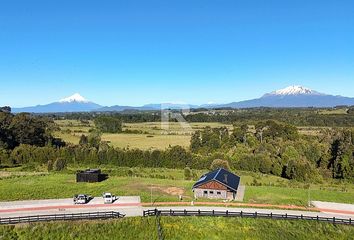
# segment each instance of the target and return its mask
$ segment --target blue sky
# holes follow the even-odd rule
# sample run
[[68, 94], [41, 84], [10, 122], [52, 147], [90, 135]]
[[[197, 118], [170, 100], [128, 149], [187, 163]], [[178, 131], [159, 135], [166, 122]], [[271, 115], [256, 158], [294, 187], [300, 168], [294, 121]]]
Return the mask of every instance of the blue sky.
[[137, 105], [162, 102], [185, 102], [193, 104], [212, 102], [223, 103], [259, 97], [266, 92], [296, 84], [305, 86], [321, 92], [354, 97], [354, 0], [296, 0], [292, 1], [276, 0], [207, 0], [83, 1], [1, 0], [0, 6], [0, 104], [16, 107], [49, 103], [78, 92], [88, 99], [103, 105]]

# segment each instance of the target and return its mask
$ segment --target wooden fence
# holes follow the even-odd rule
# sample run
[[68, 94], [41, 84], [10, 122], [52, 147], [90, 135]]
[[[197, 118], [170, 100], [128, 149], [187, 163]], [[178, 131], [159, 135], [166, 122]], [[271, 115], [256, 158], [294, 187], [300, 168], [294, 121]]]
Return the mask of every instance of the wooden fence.
[[205, 216], [226, 217], [230, 217], [253, 218], [263, 218], [270, 219], [293, 220], [308, 220], [322, 222], [326, 222], [336, 224], [341, 224], [354, 225], [354, 220], [350, 218], [349, 219], [332, 217], [332, 218], [327, 217], [311, 216], [302, 215], [279, 214], [269, 213], [247, 212], [239, 211], [241, 212], [227, 211], [204, 211], [198, 210], [194, 211], [188, 210], [161, 210], [156, 209], [152, 210], [148, 210], [143, 212], [143, 216]]
[[119, 213], [119, 212], [110, 211], [108, 212], [90, 212], [82, 213], [62, 214], [46, 215], [26, 216], [16, 217], [0, 218], [0, 225], [3, 224], [14, 224], [23, 223], [38, 222], [57, 221], [61, 221], [84, 220], [105, 219], [119, 218], [123, 218], [125, 215]]
[[162, 215], [158, 214], [154, 216], [156, 216], [156, 222], [157, 230], [158, 238], [159, 240], [163, 240], [165, 239], [164, 236], [163, 229], [161, 223], [161, 216]]

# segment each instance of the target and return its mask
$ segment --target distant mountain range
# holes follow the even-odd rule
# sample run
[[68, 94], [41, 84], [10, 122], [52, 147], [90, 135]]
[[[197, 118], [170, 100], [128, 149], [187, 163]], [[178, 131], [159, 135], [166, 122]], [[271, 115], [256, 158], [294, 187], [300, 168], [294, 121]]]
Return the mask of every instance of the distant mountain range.
[[118, 112], [128, 110], [142, 111], [147, 110], [176, 109], [197, 108], [242, 108], [265, 107], [275, 107], [279, 108], [284, 107], [294, 108], [299, 107], [333, 107], [341, 105], [354, 105], [354, 98], [324, 94], [301, 86], [291, 86], [286, 88], [268, 93], [259, 98], [255, 99], [225, 104], [212, 104], [194, 105], [169, 103], [149, 104], [137, 107], [114, 105], [116, 106], [105, 107], [87, 100], [79, 94], [77, 93], [67, 98], [45, 105], [39, 105], [31, 107], [17, 108], [13, 108], [12, 111], [16, 113], [20, 112], [43, 113], [66, 112], [84, 112], [95, 111], [99, 112], [110, 111], [116, 111]]

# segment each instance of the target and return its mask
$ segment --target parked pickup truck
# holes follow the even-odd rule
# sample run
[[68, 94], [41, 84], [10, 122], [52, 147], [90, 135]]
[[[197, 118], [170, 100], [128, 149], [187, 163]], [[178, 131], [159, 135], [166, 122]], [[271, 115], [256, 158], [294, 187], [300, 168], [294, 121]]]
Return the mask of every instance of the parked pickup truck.
[[111, 204], [118, 199], [117, 198], [117, 197], [113, 195], [110, 193], [103, 193], [103, 199], [105, 204]]
[[78, 194], [76, 195], [75, 195], [73, 200], [74, 202], [74, 204], [87, 204], [92, 198], [91, 196], [84, 194]]

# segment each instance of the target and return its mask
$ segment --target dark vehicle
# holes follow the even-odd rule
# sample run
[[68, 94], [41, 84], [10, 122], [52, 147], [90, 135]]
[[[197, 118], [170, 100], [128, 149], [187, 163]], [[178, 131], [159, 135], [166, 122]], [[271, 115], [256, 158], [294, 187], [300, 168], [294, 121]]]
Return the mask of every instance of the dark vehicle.
[[87, 204], [92, 198], [91, 196], [84, 194], [77, 194], [79, 195], [75, 195], [73, 200], [74, 202], [74, 204]]

